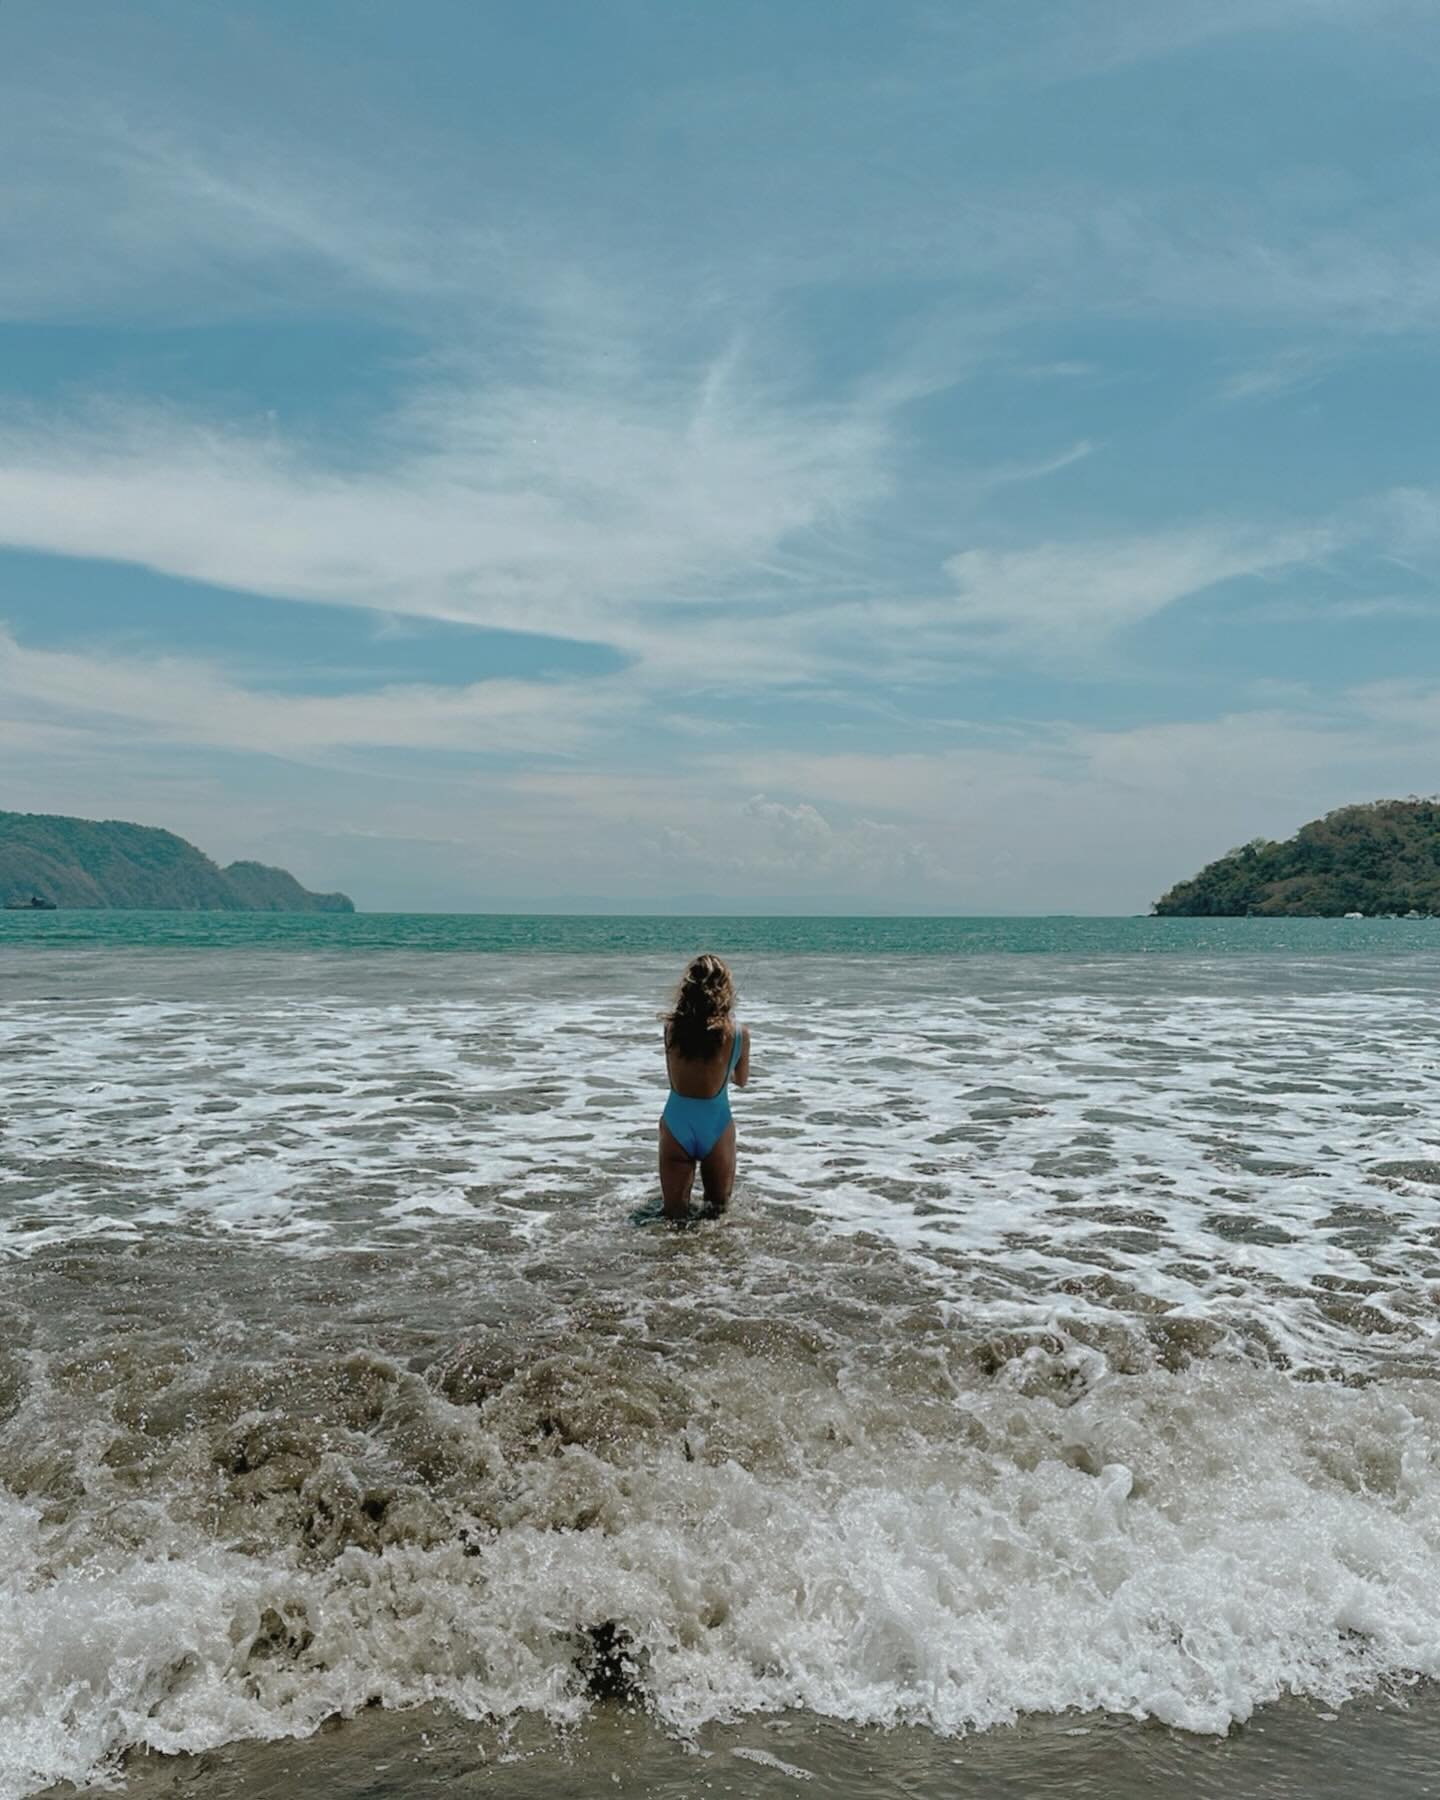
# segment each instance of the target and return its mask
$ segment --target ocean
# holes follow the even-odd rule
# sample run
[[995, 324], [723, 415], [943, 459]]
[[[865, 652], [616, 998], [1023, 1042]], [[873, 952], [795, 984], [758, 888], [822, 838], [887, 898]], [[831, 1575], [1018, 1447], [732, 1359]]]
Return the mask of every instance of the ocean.
[[[724, 919], [58, 914], [0, 916], [0, 1800], [108, 1783], [135, 1797], [676, 1794], [898, 1796], [1440, 1794], [1440, 921]], [[730, 958], [753, 1039], [752, 1085], [736, 1097], [740, 1179], [729, 1215], [678, 1229], [660, 1220], [653, 1165], [664, 1078], [656, 1017], [685, 956], [708, 947]]]

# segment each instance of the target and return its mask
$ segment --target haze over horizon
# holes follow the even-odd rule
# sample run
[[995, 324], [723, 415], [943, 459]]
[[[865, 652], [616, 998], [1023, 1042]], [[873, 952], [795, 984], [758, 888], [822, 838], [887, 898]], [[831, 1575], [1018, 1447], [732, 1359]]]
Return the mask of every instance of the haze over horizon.
[[354, 5], [16, 3], [0, 19], [0, 808], [164, 825], [221, 862], [256, 857], [371, 910], [660, 909], [682, 896], [719, 912], [813, 905], [846, 912], [1133, 913], [1226, 849], [1352, 802], [1433, 789], [1440, 752], [1440, 352], [1439, 11], [1416, 0], [1043, 0], [1034, 8], [727, 4]]

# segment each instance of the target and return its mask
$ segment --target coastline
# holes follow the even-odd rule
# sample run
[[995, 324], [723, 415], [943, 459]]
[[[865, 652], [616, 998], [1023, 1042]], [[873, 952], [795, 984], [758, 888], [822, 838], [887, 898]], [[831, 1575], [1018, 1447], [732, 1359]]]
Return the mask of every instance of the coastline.
[[[1335, 1710], [1297, 1697], [1265, 1707], [1223, 1737], [1198, 1736], [1153, 1723], [1106, 1715], [1024, 1716], [1014, 1726], [944, 1738], [922, 1727], [861, 1728], [796, 1712], [754, 1717], [684, 1739], [666, 1733], [641, 1710], [600, 1702], [577, 1728], [563, 1733], [529, 1716], [504, 1725], [466, 1721], [438, 1706], [395, 1713], [374, 1707], [350, 1719], [333, 1719], [308, 1738], [239, 1742], [197, 1755], [134, 1755], [124, 1762], [125, 1800], [174, 1800], [202, 1791], [207, 1800], [271, 1800], [300, 1791], [310, 1800], [403, 1800], [432, 1793], [490, 1795], [497, 1800], [583, 1800], [601, 1793], [669, 1800], [706, 1793], [763, 1800], [804, 1791], [844, 1800], [1033, 1800], [1062, 1795], [1074, 1800], [1236, 1800], [1280, 1800], [1323, 1791], [1327, 1800], [1416, 1800], [1440, 1789], [1440, 1685], [1424, 1684], [1359, 1698]], [[74, 1800], [83, 1791], [61, 1783], [34, 1800]]]

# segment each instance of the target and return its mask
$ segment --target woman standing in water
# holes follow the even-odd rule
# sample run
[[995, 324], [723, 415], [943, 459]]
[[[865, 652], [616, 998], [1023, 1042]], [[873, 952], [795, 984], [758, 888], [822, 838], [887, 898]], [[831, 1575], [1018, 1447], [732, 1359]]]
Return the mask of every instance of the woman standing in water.
[[688, 966], [679, 984], [673, 1008], [665, 1017], [665, 1052], [670, 1091], [659, 1126], [659, 1176], [665, 1217], [683, 1217], [687, 1213], [696, 1163], [700, 1166], [706, 1211], [719, 1212], [729, 1201], [735, 1173], [736, 1135], [727, 1092], [732, 1078], [740, 1088], [748, 1083], [750, 1034], [733, 1016], [735, 993], [730, 971], [721, 958], [707, 953], [696, 957]]

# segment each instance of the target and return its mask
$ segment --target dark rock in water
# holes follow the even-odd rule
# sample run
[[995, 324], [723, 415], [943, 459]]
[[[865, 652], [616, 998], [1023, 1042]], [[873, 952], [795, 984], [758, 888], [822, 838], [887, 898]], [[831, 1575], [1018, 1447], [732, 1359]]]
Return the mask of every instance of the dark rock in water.
[[586, 1691], [592, 1698], [631, 1701], [640, 1698], [640, 1671], [628, 1634], [613, 1621], [605, 1621], [584, 1632], [585, 1643], [579, 1658], [579, 1666], [585, 1678]]
[[303, 912], [354, 912], [353, 902], [343, 893], [310, 893], [287, 871], [247, 860], [221, 868], [197, 848], [169, 831], [118, 821], [98, 822], [62, 816], [0, 812], [0, 895], [6, 895], [5, 910], [51, 910], [57, 908]]

